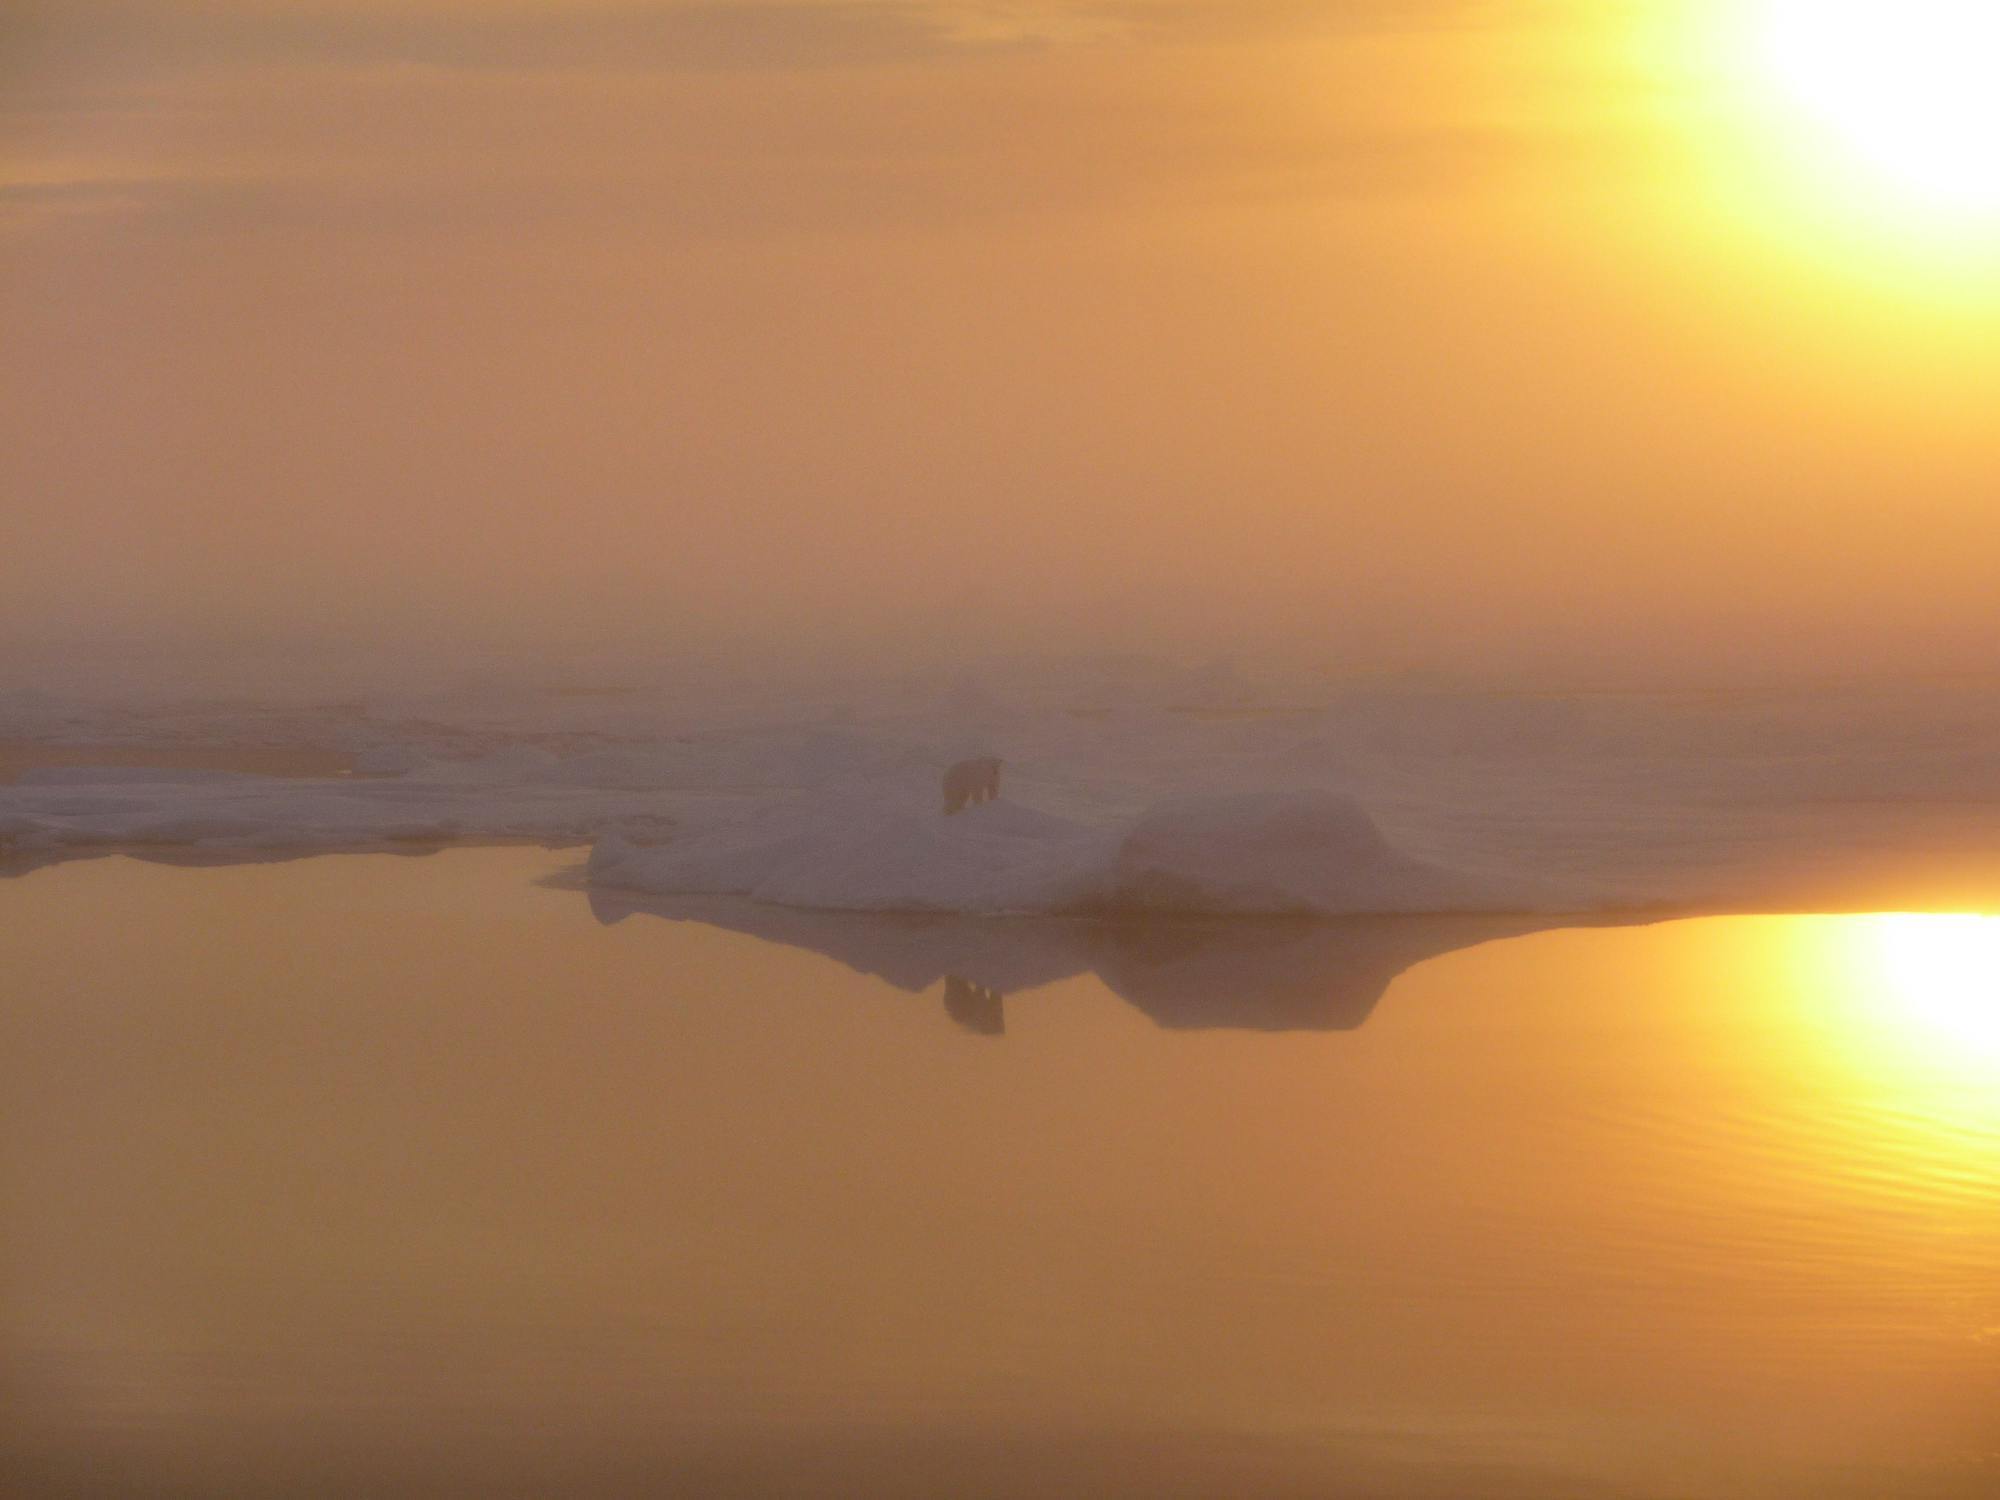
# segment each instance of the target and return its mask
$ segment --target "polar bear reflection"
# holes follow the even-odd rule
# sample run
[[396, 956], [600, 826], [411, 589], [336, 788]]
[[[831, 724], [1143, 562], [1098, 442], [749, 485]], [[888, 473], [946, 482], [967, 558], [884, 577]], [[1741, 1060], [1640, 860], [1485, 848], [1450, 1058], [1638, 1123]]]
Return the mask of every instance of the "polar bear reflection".
[[956, 975], [947, 975], [944, 982], [944, 1003], [947, 1014], [964, 1029], [977, 1035], [999, 1037], [1005, 1034], [1004, 998], [1000, 992], [973, 983]]

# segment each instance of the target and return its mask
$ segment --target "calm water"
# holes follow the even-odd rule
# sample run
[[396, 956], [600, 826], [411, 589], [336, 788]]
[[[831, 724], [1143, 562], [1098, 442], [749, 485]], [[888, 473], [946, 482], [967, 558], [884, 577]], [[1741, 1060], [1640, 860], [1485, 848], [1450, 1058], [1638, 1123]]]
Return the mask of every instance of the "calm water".
[[2000, 923], [1948, 918], [1731, 919], [1541, 932], [1499, 922], [1112, 930], [1028, 924], [854, 922], [712, 909], [706, 922], [627, 912], [539, 882], [569, 857], [508, 850], [188, 870], [101, 859], [0, 882], [0, 1491], [7, 1495], [1426, 1496], [1969, 1497], [2000, 1492]]

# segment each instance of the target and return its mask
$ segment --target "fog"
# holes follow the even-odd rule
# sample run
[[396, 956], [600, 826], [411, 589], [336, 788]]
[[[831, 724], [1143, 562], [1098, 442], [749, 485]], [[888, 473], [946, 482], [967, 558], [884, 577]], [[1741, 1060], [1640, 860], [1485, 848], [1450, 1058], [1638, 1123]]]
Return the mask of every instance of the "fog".
[[736, 659], [950, 662], [1012, 651], [1276, 652], [1348, 669], [1635, 675], [1954, 670], [1991, 665], [1991, 560], [2000, 541], [2000, 433], [1990, 421], [2000, 280], [1964, 242], [1868, 239], [1767, 188], [1755, 120], [1691, 39], [1702, 7], [1220, 3], [371, 4], [31, 4], [0, 31], [0, 633], [21, 651], [304, 643], [381, 659], [553, 643]]

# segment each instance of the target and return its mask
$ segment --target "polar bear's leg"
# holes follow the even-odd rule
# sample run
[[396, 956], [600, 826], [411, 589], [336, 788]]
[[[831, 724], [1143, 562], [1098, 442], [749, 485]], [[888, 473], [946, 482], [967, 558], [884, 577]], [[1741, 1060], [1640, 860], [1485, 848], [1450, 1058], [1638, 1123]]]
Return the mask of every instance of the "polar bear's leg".
[[948, 816], [963, 810], [974, 797], [977, 789], [976, 776], [970, 763], [962, 762], [950, 767], [944, 774], [942, 785], [944, 813]]

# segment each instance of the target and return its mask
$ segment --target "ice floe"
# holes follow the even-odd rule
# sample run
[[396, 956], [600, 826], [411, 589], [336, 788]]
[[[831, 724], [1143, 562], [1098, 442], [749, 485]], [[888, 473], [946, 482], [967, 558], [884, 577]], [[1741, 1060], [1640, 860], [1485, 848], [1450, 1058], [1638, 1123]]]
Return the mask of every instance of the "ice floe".
[[[0, 723], [13, 764], [35, 766], [0, 787], [0, 869], [118, 849], [209, 859], [458, 842], [529, 840], [590, 849], [586, 877], [599, 888], [660, 897], [731, 895], [794, 908], [978, 913], [1167, 912], [1214, 915], [1786, 908], [1871, 901], [1992, 904], [2000, 887], [2000, 700], [1981, 684], [1699, 694], [1531, 693], [1387, 683], [1271, 682], [1227, 662], [1191, 671], [1105, 658], [1071, 666], [771, 687], [684, 678], [582, 688], [488, 682], [345, 696], [72, 699], [42, 688], [0, 690]], [[166, 757], [229, 748], [334, 752], [351, 774], [308, 776], [130, 766], [152, 746]], [[1007, 762], [1001, 799], [943, 817], [937, 776], [955, 760], [990, 753]], [[113, 748], [120, 765], [38, 763], [34, 745]]]

